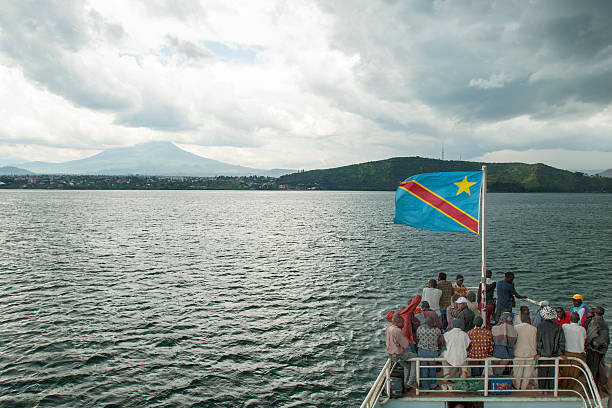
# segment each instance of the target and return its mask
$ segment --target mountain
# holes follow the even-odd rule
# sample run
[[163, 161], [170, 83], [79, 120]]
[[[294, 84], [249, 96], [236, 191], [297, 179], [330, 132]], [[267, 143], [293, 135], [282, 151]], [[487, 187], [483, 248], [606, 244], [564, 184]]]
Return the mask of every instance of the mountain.
[[0, 167], [0, 175], [32, 175], [35, 174], [25, 169], [9, 166], [3, 166], [5, 167]]
[[607, 170], [606, 170], [599, 173], [598, 172], [598, 176], [612, 178], [612, 168]]
[[449, 171], [469, 171], [480, 170], [482, 165], [487, 165], [487, 183], [488, 191], [495, 192], [603, 192], [612, 193], [612, 179], [588, 176], [583, 173], [561, 170], [542, 164], [506, 163], [487, 163], [463, 161], [447, 161], [417, 157], [398, 157], [385, 160], [357, 164], [329, 169], [302, 172], [281, 176], [277, 183], [281, 185], [285, 184], [292, 188], [306, 189], [311, 188], [329, 190], [395, 190], [400, 182], [413, 175], [421, 173]]
[[205, 177], [222, 175], [227, 176], [237, 176], [254, 175], [278, 177], [283, 174], [291, 173], [293, 170], [276, 169], [268, 170], [257, 169], [229, 164], [199, 156], [182, 149], [170, 142], [150, 142], [129, 147], [113, 148], [84, 159], [58, 163], [30, 162], [19, 165], [39, 174], [69, 174], [126, 175], [188, 176]]

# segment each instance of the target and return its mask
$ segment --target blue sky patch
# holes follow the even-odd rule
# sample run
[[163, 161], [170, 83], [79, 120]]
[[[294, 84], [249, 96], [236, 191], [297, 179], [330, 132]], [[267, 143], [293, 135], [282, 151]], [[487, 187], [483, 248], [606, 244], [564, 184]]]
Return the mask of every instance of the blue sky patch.
[[208, 50], [212, 52], [215, 56], [223, 60], [230, 61], [236, 61], [246, 63], [254, 63], [258, 53], [265, 50], [265, 47], [257, 45], [231, 44], [231, 47], [224, 43], [213, 41], [204, 41], [204, 44]]

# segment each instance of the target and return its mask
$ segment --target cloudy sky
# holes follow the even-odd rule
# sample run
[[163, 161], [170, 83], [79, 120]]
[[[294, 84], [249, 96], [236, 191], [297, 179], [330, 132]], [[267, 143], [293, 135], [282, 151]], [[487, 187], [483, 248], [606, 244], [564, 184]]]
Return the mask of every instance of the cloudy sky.
[[261, 168], [323, 168], [399, 156], [440, 157], [443, 145], [446, 159], [540, 162], [575, 170], [612, 168], [612, 1], [432, 1], [428, 0], [238, 1], [44, 1], [4, 0], [0, 5], [0, 165], [32, 160], [63, 161], [86, 157], [105, 149], [167, 139], [192, 152], [226, 162]]

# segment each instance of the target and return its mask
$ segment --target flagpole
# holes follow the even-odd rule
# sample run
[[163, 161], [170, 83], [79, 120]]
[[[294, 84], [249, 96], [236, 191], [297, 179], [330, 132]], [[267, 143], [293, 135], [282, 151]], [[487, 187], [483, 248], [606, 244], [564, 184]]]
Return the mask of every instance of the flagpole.
[[481, 201], [479, 219], [480, 223], [479, 227], [480, 229], [482, 262], [481, 279], [481, 313], [484, 323], [488, 325], [486, 321], [486, 310], [487, 306], [486, 291], [486, 241], [485, 215], [486, 201], [486, 166], [482, 166]]

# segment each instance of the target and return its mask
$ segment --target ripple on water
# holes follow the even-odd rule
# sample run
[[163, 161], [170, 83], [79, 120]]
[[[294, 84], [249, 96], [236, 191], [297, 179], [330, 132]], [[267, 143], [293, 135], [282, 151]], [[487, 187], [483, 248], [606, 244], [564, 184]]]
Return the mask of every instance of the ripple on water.
[[[2, 324], [0, 331], [0, 406], [115, 406], [274, 407], [355, 406], [361, 401], [384, 361], [384, 316], [388, 310], [403, 306], [439, 271], [464, 274], [468, 284], [475, 284], [480, 268], [480, 243], [472, 235], [429, 232], [393, 225], [393, 192], [307, 192], [19, 191], [0, 191], [4, 218], [0, 226], [0, 269]], [[587, 303], [607, 306], [612, 255], [610, 244], [612, 195], [489, 194], [488, 260], [497, 278], [508, 270], [517, 273], [517, 291], [564, 305], [576, 289], [576, 276], [589, 276], [578, 290], [587, 294]]]

